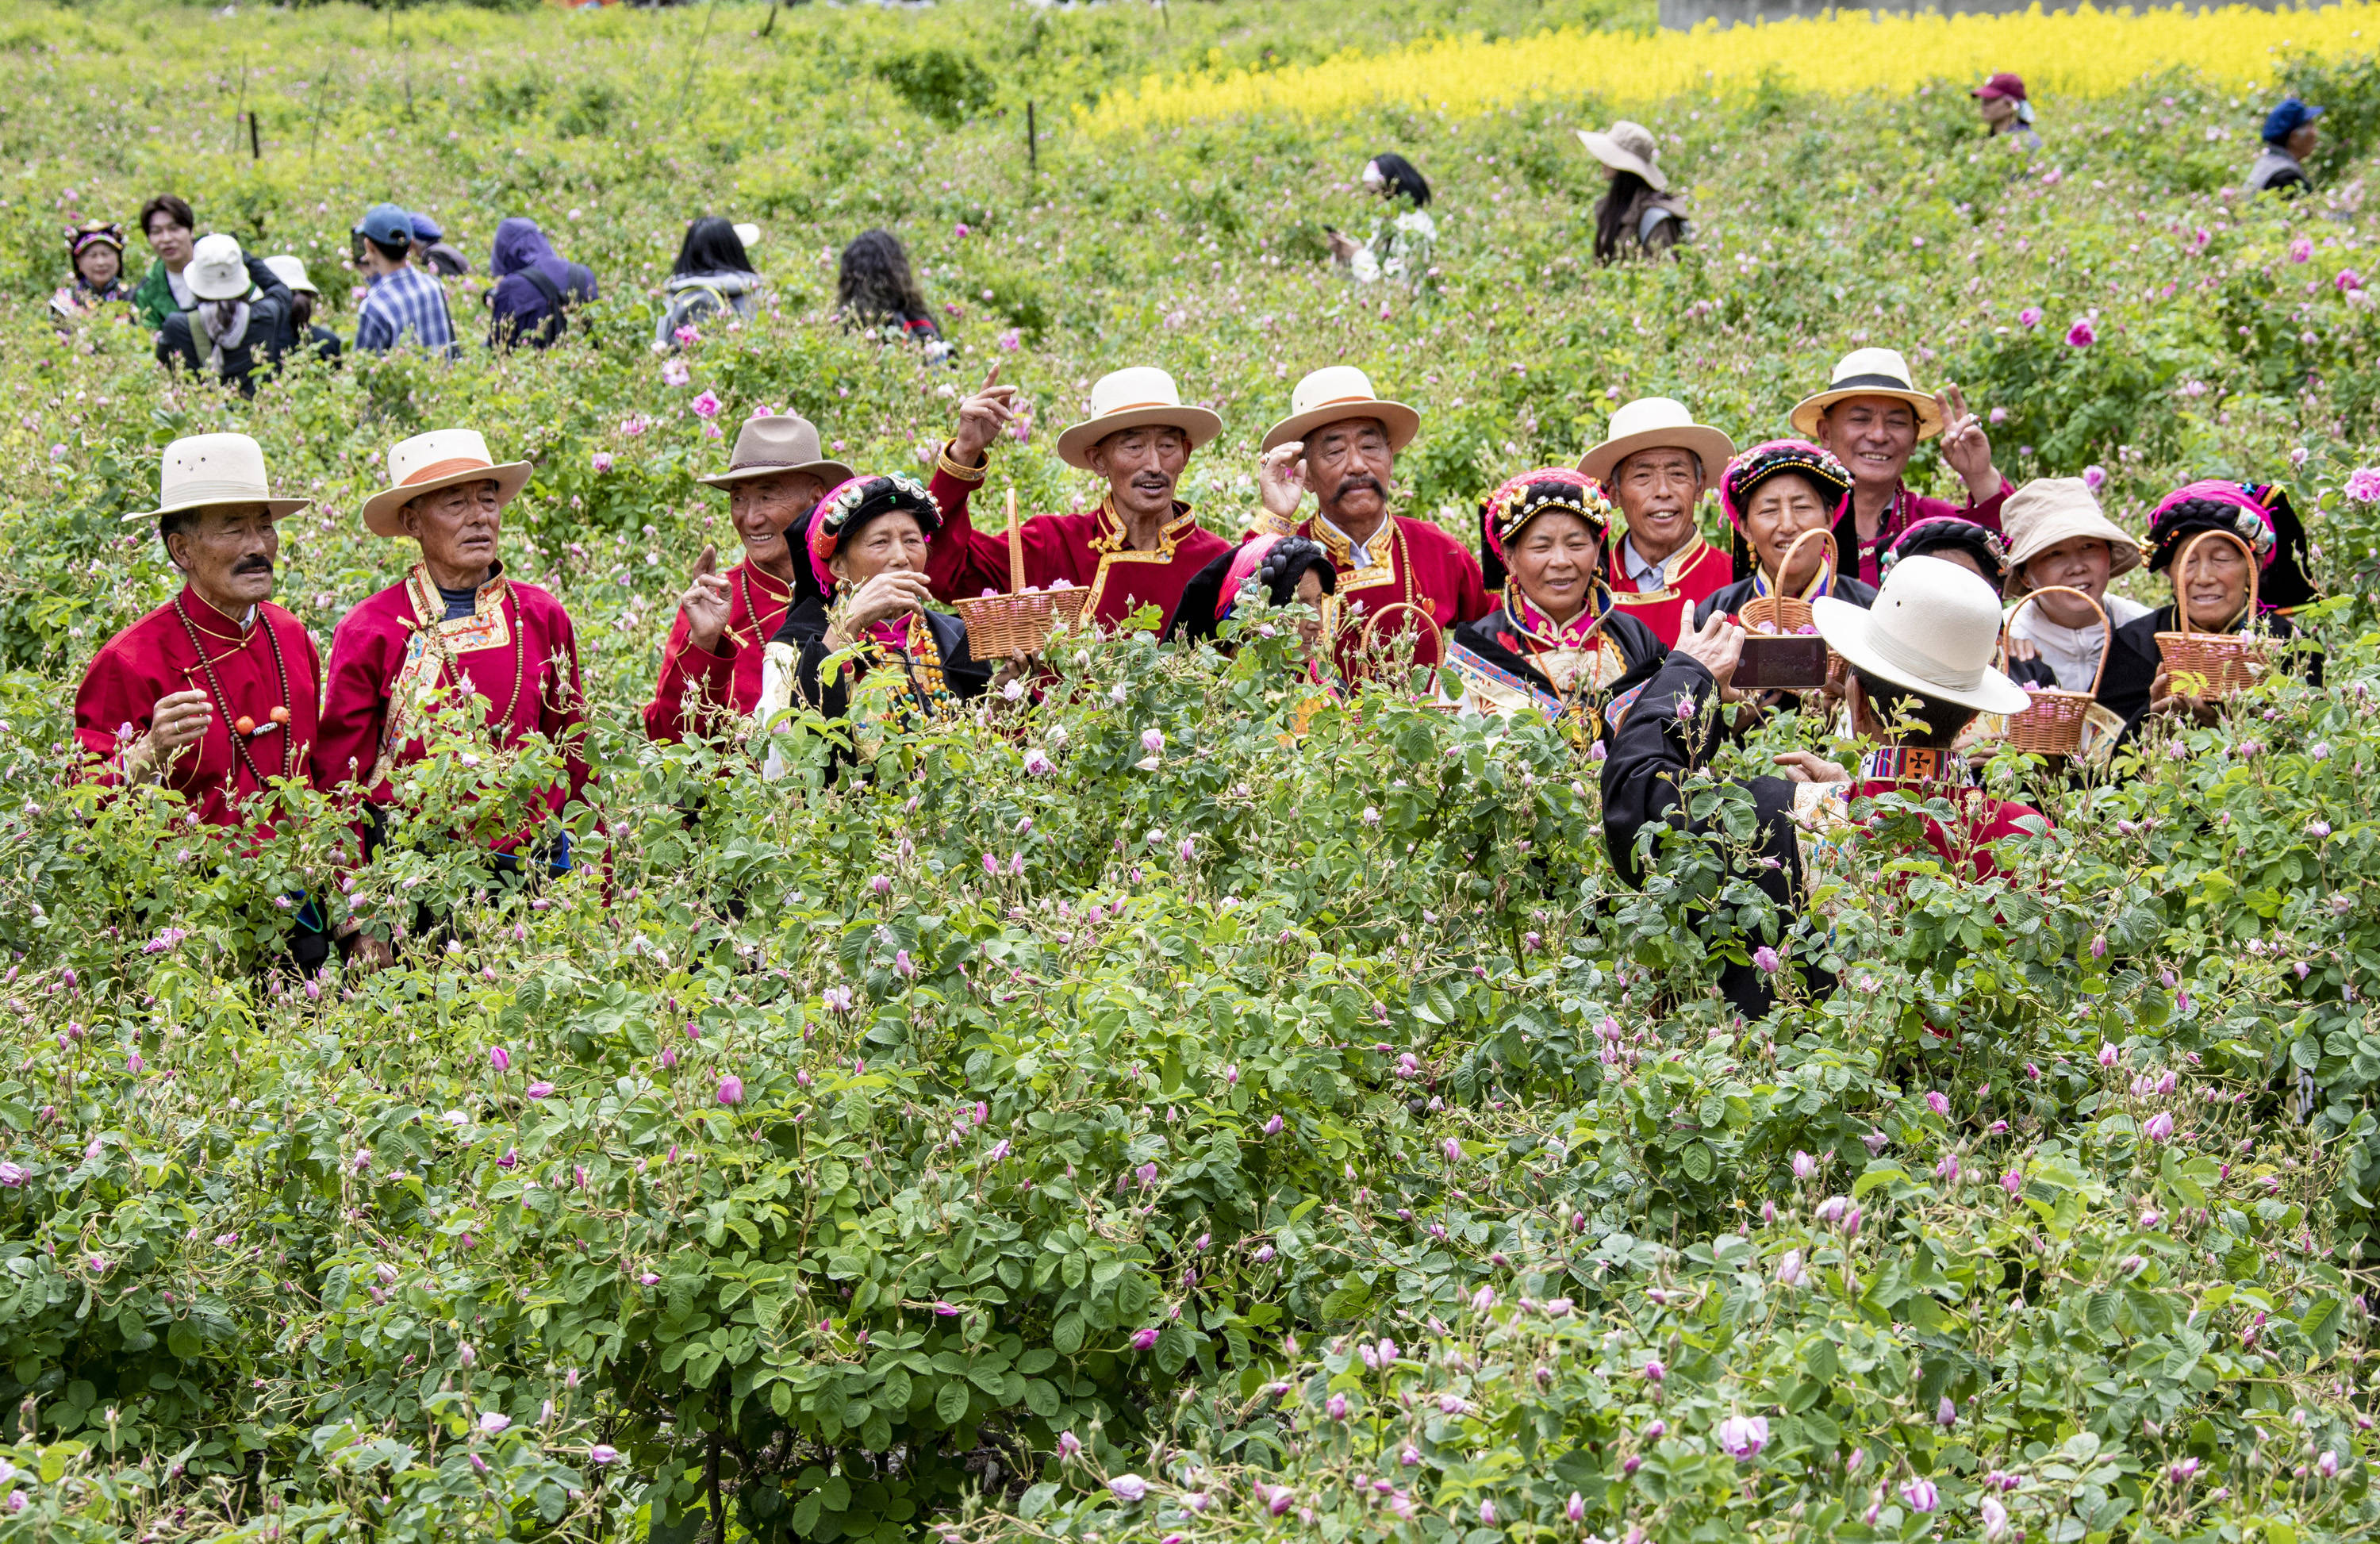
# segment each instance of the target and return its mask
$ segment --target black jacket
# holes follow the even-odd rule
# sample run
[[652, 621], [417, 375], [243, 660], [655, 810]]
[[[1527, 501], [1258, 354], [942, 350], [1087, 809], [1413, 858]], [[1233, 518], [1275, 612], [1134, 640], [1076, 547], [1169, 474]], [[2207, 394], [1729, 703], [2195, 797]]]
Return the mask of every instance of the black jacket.
[[[1624, 673], [1585, 706], [1595, 716], [1597, 738], [1608, 740], [1611, 732], [1605, 706], [1650, 682], [1670, 652], [1649, 627], [1632, 615], [1614, 610], [1602, 624], [1602, 633], [1619, 650], [1626, 666]], [[1518, 625], [1501, 604], [1486, 616], [1460, 625], [1452, 634], [1453, 645], [1524, 681], [1546, 696], [1559, 699], [1562, 695], [1540, 669], [1517, 636]]]
[[[834, 680], [821, 685], [820, 675], [824, 663], [835, 651], [827, 645], [828, 610], [825, 599], [811, 593], [795, 602], [771, 641], [787, 643], [796, 651], [796, 689], [802, 699], [825, 717], [839, 718], [848, 711], [850, 686], [868, 672], [865, 661], [851, 661], [836, 671]], [[964, 623], [956, 615], [930, 611], [922, 613], [941, 657], [944, 683], [953, 697], [964, 701], [980, 696], [990, 686], [995, 668], [972, 657]], [[903, 662], [908, 679], [907, 705], [921, 712], [928, 706], [924, 687], [913, 662]]]
[[[2177, 630], [2175, 607], [2171, 602], [2114, 630], [2096, 701], [2126, 721], [2128, 736], [2138, 729], [2149, 708], [2154, 681], [2164, 662], [2155, 634]], [[2320, 686], [2323, 678], [2324, 655], [2310, 646], [2305, 651], [2282, 656], [2310, 685]], [[2288, 616], [2274, 612], [2260, 618], [2260, 626], [2277, 639], [2295, 638], [2303, 635]]]
[[[296, 344], [292, 319], [293, 296], [285, 284], [259, 259], [248, 258], [245, 262], [253, 286], [249, 324], [240, 346], [224, 350], [224, 383], [237, 386], [245, 396], [254, 395], [254, 372], [260, 365], [269, 367]], [[204, 374], [208, 349], [190, 310], [169, 314], [156, 338], [155, 356], [160, 362]]]
[[[1717, 686], [1700, 662], [1675, 652], [1654, 673], [1611, 742], [1601, 777], [1604, 830], [1609, 853], [1617, 871], [1631, 885], [1642, 888], [1645, 879], [1635, 852], [1639, 836], [1648, 826], [1664, 823], [1699, 835], [1709, 833], [1708, 822], [1689, 818], [1681, 808], [1681, 781], [1708, 754], [1717, 738], [1716, 717], [1705, 706]], [[1736, 785], [1749, 794], [1757, 825], [1746, 856], [1731, 859], [1728, 879], [1754, 884], [1790, 918], [1803, 889], [1799, 847], [1791, 818], [1794, 784], [1782, 777], [1761, 776]], [[1774, 1002], [1767, 976], [1750, 965], [1723, 962], [1718, 982], [1726, 999], [1748, 1018], [1761, 1017]], [[1676, 714], [1680, 699], [1691, 700], [1695, 710], [1683, 721]], [[1742, 942], [1747, 953], [1761, 941], [1746, 939]]]

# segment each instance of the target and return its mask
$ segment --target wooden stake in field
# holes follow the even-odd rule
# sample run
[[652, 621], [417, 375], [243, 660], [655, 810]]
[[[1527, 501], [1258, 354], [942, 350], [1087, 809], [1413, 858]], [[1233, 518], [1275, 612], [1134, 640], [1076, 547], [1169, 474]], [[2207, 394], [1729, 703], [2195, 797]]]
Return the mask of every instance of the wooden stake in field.
[[1038, 132], [1035, 103], [1028, 99], [1027, 107], [1028, 151], [1028, 169], [1033, 175], [1038, 176]]
[[248, 113], [248, 116], [252, 160], [261, 162], [261, 142], [257, 111], [250, 109]]

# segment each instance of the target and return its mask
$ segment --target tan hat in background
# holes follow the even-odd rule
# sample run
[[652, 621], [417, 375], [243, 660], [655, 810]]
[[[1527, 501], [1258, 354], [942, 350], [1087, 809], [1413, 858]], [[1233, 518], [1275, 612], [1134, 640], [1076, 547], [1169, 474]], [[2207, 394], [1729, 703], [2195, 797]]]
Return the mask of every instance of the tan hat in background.
[[2007, 566], [2006, 600], [2018, 600], [2034, 587], [2022, 577], [2026, 563], [2055, 546], [2076, 538], [2103, 541], [2110, 550], [2110, 578], [2138, 568], [2143, 561], [2137, 540], [2107, 517], [2086, 482], [2079, 478], [2050, 478], [2030, 481], [2011, 493], [2002, 507], [2002, 521], [2010, 547]]
[[786, 473], [807, 473], [820, 478], [830, 488], [856, 475], [843, 462], [823, 458], [820, 432], [809, 420], [795, 413], [749, 418], [739, 429], [726, 472], [695, 480], [703, 486], [724, 487], [742, 481]]
[[373, 495], [362, 507], [362, 519], [371, 533], [384, 537], [404, 536], [400, 511], [407, 504], [428, 492], [464, 482], [493, 480], [499, 484], [499, 502], [509, 503], [523, 489], [534, 468], [528, 462], [492, 463], [484, 437], [475, 430], [441, 430], [408, 438], [393, 447], [387, 459], [392, 486]]
[[1202, 407], [1183, 404], [1175, 383], [1168, 371], [1153, 367], [1130, 367], [1101, 377], [1092, 387], [1090, 417], [1062, 431], [1055, 444], [1059, 456], [1068, 464], [1089, 470], [1088, 452], [1109, 435], [1136, 427], [1161, 426], [1175, 428], [1187, 436], [1192, 451], [1213, 440], [1222, 430], [1220, 416]]
[[1606, 438], [1581, 457], [1577, 469], [1609, 489], [1611, 476], [1621, 462], [1637, 451], [1676, 447], [1696, 455], [1702, 462], [1704, 489], [1715, 487], [1736, 449], [1728, 434], [1694, 421], [1693, 413], [1680, 400], [1665, 397], [1646, 397], [1624, 404], [1611, 415]]
[[1392, 452], [1401, 451], [1419, 433], [1420, 413], [1406, 405], [1378, 398], [1366, 372], [1354, 366], [1330, 366], [1306, 374], [1293, 389], [1291, 416], [1275, 424], [1265, 435], [1261, 448], [1268, 451], [1288, 442], [1305, 440], [1317, 428], [1350, 419], [1371, 419], [1383, 423]]
[[1667, 190], [1667, 178], [1658, 166], [1658, 141], [1647, 128], [1630, 120], [1616, 121], [1608, 133], [1584, 129], [1575, 131], [1582, 145], [1606, 166], [1634, 173], [1658, 191]]
[[159, 507], [123, 515], [124, 521], [154, 519], [167, 514], [224, 505], [263, 505], [274, 520], [307, 507], [310, 500], [273, 497], [270, 492], [262, 450], [256, 439], [241, 433], [212, 433], [178, 438], [166, 447], [161, 458]]
[[1828, 389], [1801, 400], [1791, 412], [1791, 426], [1805, 438], [1816, 440], [1820, 418], [1834, 403], [1857, 396], [1885, 396], [1907, 402], [1916, 414], [1920, 442], [1941, 432], [1945, 426], [1941, 409], [1932, 395], [1916, 387], [1904, 357], [1898, 350], [1882, 347], [1864, 347], [1852, 350], [1837, 362]]
[[2031, 695], [1991, 664], [2000, 643], [2002, 618], [1999, 597], [1987, 582], [1969, 569], [1943, 559], [1921, 555], [1899, 561], [1890, 568], [1868, 608], [1827, 595], [1812, 602], [1815, 624], [1828, 646], [1865, 674], [1938, 699], [1986, 712], [2017, 714], [2031, 706]]
[[319, 291], [311, 281], [303, 261], [293, 255], [282, 254], [268, 257], [262, 260], [266, 267], [292, 291], [319, 295]]

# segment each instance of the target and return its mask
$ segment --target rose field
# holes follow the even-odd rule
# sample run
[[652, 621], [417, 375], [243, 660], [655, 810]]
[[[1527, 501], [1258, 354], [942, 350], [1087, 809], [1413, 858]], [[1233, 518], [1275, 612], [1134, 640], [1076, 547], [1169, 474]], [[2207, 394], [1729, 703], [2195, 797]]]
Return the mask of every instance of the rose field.
[[[293, 9], [21, 0], [0, 14], [0, 1538], [1414, 1541], [2033, 1540], [2285, 1544], [2372, 1538], [2380, 1230], [2380, 10], [1828, 20], [1660, 35], [1644, 0], [1183, 0], [1172, 5]], [[1446, 714], [1424, 672], [1318, 702], [1288, 666], [1293, 627], [1249, 627], [1234, 656], [1131, 636], [1063, 641], [1047, 691], [893, 736], [866, 777], [837, 768], [838, 726], [803, 711], [753, 740], [655, 747], [638, 719], [695, 553], [735, 541], [709, 473], [755, 410], [798, 410], [856, 468], [921, 472], [992, 363], [1029, 401], [981, 501], [1084, 508], [1100, 490], [1050, 447], [1105, 371], [1158, 363], [1225, 421], [1183, 482], [1206, 525], [1236, 536], [1257, 515], [1257, 444], [1306, 370], [1349, 362], [1423, 414], [1396, 503], [1475, 542], [1477, 498], [1524, 468], [1572, 464], [1621, 400], [1662, 393], [1750, 444], [1862, 343], [1903, 348], [1922, 382], [1961, 385], [2012, 480], [2095, 471], [2119, 522], [2203, 475], [2285, 483], [2313, 531], [2328, 685], [2264, 684], [2213, 727], [2155, 730], [2095, 784], [2003, 752], [1986, 776], [2055, 818], [1983, 884], [1907, 845], [1905, 810], [1797, 918], [1727, 874], [1727, 837], [1662, 836], [1641, 891], [1606, 856], [1596, 765], [1545, 720]], [[318, 638], [410, 559], [358, 521], [396, 440], [458, 425], [538, 469], [504, 525], [505, 564], [569, 606], [592, 699], [570, 876], [488, 894], [479, 838], [517, 829], [560, 755], [496, 755], [458, 709], [401, 787], [383, 856], [356, 868], [346, 819], [302, 786], [252, 851], [192, 830], [174, 795], [100, 790], [71, 751], [74, 688], [97, 648], [178, 587], [152, 533], [161, 447], [176, 435], [236, 428], [261, 441], [279, 492], [316, 501], [284, 525], [278, 596]], [[249, 251], [305, 257], [337, 330], [354, 332], [348, 227], [382, 199], [432, 214], [482, 269], [498, 219], [530, 214], [603, 293], [554, 350], [492, 353], [469, 281], [449, 282], [464, 357], [291, 360], [249, 400], [161, 371], [137, 328], [51, 328], [65, 227], [173, 190]], [[1604, 184], [1572, 133], [1625, 115], [1652, 128], [1696, 227], [1676, 261], [1597, 266], [1590, 208]], [[679, 234], [704, 213], [761, 225], [762, 311], [663, 358], [649, 343]], [[1437, 271], [1419, 290], [1350, 285], [1328, 261], [1324, 227], [1371, 230], [1364, 161], [1395, 149], [1431, 179]], [[901, 236], [958, 358], [946, 368], [834, 317], [835, 250], [875, 225]], [[2285, 87], [2328, 107], [2311, 198], [2241, 197], [2264, 111]], [[395, 967], [301, 979], [280, 962], [290, 894], [400, 944]], [[1785, 714], [1726, 753], [1691, 799], [1740, 839], [1753, 812], [1723, 782], [1796, 747], [1845, 754], [1816, 721]], [[1968, 90], [1997, 68], [2027, 72], [2045, 147], [1984, 138]], [[1714, 991], [1716, 959], [1776, 954], [1782, 1005], [1747, 1025]], [[1925, 446], [1912, 486], [1958, 486]]]

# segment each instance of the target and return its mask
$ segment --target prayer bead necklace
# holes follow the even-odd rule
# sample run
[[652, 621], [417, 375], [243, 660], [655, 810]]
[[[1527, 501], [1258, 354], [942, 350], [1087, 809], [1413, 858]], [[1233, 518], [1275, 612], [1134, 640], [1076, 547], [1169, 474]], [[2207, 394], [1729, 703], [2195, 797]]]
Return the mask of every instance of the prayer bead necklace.
[[[290, 722], [290, 694], [285, 663], [275, 634], [259, 607], [256, 626], [264, 633], [278, 677], [280, 700], [273, 711], [282, 716], [269, 720], [282, 727], [284, 754], [282, 778], [286, 781], [292, 774], [294, 727]], [[173, 604], [196, 653], [214, 701], [228, 708], [227, 697], [209, 658], [200, 632], [177, 594]], [[246, 765], [260, 792], [268, 786], [268, 781], [248, 748], [246, 739], [234, 723], [227, 723], [225, 728], [238, 760]], [[245, 650], [248, 641], [243, 638], [239, 647]]]

